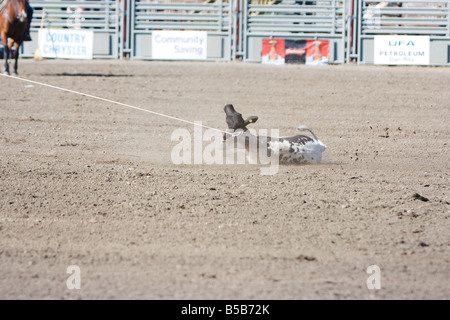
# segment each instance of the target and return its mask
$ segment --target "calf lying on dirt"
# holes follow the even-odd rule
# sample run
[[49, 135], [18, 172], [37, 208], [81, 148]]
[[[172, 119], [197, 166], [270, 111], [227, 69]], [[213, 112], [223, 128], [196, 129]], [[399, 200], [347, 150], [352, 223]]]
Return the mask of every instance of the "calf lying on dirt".
[[300, 126], [296, 129], [300, 131], [308, 131], [312, 134], [313, 138], [302, 135], [298, 135], [290, 137], [273, 137], [257, 136], [253, 134], [247, 129], [247, 125], [257, 121], [259, 117], [253, 116], [249, 117], [244, 121], [241, 114], [237, 112], [231, 104], [227, 104], [224, 108], [226, 115], [226, 121], [228, 125], [228, 130], [229, 134], [224, 134], [224, 141], [228, 140], [232, 138], [237, 138], [237, 143], [235, 147], [245, 149], [250, 159], [258, 159], [259, 148], [266, 149], [267, 154], [278, 153], [279, 157], [280, 163], [316, 163], [320, 162], [322, 158], [322, 154], [326, 147], [317, 137], [312, 130], [304, 126]]

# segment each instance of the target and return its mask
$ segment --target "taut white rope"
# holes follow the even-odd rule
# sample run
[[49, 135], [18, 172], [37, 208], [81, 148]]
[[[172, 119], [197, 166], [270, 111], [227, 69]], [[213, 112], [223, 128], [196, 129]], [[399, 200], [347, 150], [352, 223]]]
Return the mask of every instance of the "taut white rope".
[[214, 130], [223, 133], [227, 133], [227, 132], [219, 129], [203, 125], [196, 122], [191, 121], [179, 118], [161, 113], [138, 107], [123, 103], [108, 99], [88, 94], [69, 89], [56, 86], [44, 83], [23, 78], [15, 76], [8, 75], [0, 73], [1, 76], [18, 80], [58, 90], [98, 100], [118, 105], [137, 110], [153, 114], [159, 116], [174, 120], [179, 121], [190, 124], [195, 126], [199, 126], [204, 128]]

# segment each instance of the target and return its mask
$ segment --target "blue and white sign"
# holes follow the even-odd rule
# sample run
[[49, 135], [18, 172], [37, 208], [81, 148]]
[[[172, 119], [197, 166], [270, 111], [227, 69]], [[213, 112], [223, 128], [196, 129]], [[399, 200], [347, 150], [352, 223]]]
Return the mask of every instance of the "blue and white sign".
[[152, 59], [185, 60], [203, 60], [207, 58], [207, 32], [201, 31], [154, 31], [152, 34]]
[[43, 57], [46, 58], [80, 59], [93, 59], [93, 31], [89, 30], [59, 29], [39, 29], [39, 48]]

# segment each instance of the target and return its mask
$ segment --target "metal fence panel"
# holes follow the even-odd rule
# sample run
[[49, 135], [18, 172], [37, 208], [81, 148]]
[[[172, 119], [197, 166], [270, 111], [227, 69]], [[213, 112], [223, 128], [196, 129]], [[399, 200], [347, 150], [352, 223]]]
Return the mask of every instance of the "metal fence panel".
[[374, 38], [378, 35], [405, 35], [418, 36], [422, 35], [430, 36], [430, 65], [450, 65], [450, 1], [429, 0], [425, 1], [396, 1], [392, 0], [382, 1], [376, 1], [354, 0], [359, 4], [358, 11], [358, 63], [374, 63]]
[[75, 0], [56, 1], [36, 0], [30, 0], [30, 4], [34, 10], [30, 33], [32, 37], [33, 41], [23, 43], [21, 56], [26, 57], [33, 57], [35, 51], [38, 45], [38, 33], [42, 21], [44, 8], [45, 10], [45, 16], [43, 22], [43, 27], [46, 28], [86, 29], [94, 31], [94, 58], [119, 58], [119, 43], [121, 38], [120, 29], [120, 1], [116, 0], [83, 0], [79, 1]]
[[231, 55], [233, 38], [232, 27], [232, 10], [231, 1], [219, 0], [185, 0], [175, 1], [171, 3], [155, 1], [136, 1], [132, 0], [129, 29], [130, 31], [130, 49], [131, 57], [135, 59], [153, 59], [152, 48], [152, 35], [155, 31], [160, 30], [195, 31], [206, 31], [208, 36], [207, 60], [231, 60]]
[[304, 39], [325, 39], [330, 41], [330, 62], [335, 63], [341, 63], [345, 62], [346, 12], [347, 1], [327, 0], [308, 1], [290, 0], [277, 1], [253, 0], [244, 0], [243, 37], [245, 55], [244, 56], [244, 61], [261, 61], [261, 56], [262, 38], [269, 38]]

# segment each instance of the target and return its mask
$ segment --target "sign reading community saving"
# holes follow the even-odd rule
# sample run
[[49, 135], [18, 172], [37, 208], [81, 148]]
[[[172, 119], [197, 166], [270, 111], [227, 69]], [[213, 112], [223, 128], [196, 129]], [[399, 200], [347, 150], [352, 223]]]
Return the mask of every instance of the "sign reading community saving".
[[197, 31], [154, 31], [152, 34], [152, 58], [157, 59], [186, 60], [203, 60], [207, 58], [207, 32]]
[[39, 29], [39, 48], [43, 57], [48, 58], [79, 59], [93, 59], [93, 31], [85, 30], [61, 29]]
[[374, 41], [374, 64], [393, 65], [429, 65], [430, 61], [430, 36], [392, 36], [388, 35], [386, 36], [375, 36]]

